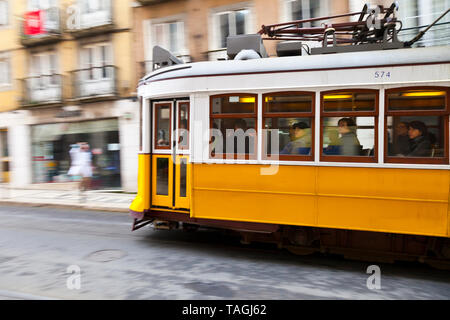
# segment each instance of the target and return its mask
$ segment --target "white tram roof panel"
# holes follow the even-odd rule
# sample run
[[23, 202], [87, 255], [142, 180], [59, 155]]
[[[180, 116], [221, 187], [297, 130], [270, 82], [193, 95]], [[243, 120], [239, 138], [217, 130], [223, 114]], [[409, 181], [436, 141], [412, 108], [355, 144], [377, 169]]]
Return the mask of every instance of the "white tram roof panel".
[[332, 69], [385, 66], [392, 65], [402, 65], [450, 62], [450, 46], [437, 46], [439, 47], [410, 48], [391, 50], [386, 50], [319, 55], [265, 58], [250, 60], [240, 60], [208, 61], [177, 65], [156, 70], [145, 77], [141, 80], [140, 86], [154, 81], [168, 80], [176, 78], [190, 77], [215, 76], [235, 74], [267, 73], [274, 72], [285, 72], [299, 70], [309, 70]]

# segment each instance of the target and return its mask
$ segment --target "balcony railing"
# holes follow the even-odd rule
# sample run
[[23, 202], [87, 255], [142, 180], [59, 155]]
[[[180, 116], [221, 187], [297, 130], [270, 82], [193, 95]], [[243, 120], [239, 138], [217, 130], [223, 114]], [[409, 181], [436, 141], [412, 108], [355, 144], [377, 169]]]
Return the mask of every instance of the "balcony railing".
[[117, 66], [102, 66], [100, 67], [94, 67], [72, 71], [73, 95], [73, 99], [93, 99], [107, 97], [114, 97], [118, 95], [116, 82], [117, 78]]
[[21, 105], [24, 106], [31, 106], [53, 104], [57, 104], [62, 103], [63, 99], [63, 76], [58, 74], [52, 74], [50, 75], [42, 75], [26, 78], [21, 80], [22, 84], [23, 91]]
[[70, 32], [75, 36], [91, 35], [92, 34], [101, 33], [109, 29], [113, 29], [114, 25], [113, 17], [112, 0], [103, 0], [103, 7], [96, 10], [92, 10], [86, 9], [85, 3], [79, 2], [81, 7], [71, 14], [70, 13], [68, 18], [66, 27], [68, 32]]
[[40, 33], [34, 34], [27, 34], [26, 30], [26, 26], [27, 22], [23, 20], [22, 26], [20, 29], [21, 43], [26, 46], [37, 44], [41, 44], [45, 42], [50, 42], [59, 40], [62, 36], [62, 31], [60, 19], [60, 8], [54, 7], [42, 11], [43, 27]]

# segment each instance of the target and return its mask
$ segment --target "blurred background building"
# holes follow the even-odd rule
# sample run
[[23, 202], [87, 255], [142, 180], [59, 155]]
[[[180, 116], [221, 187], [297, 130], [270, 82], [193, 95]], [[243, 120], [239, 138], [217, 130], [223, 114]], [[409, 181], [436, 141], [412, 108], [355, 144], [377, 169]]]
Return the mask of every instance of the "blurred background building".
[[83, 141], [90, 144], [95, 168], [92, 188], [122, 188], [133, 190], [136, 184], [136, 160], [138, 125], [135, 74], [132, 52], [132, 7], [130, 1], [98, 0], [2, 0], [0, 4], [0, 14], [2, 25], [0, 29], [0, 74], [1, 80], [0, 107], [3, 112], [0, 117], [1, 141], [7, 140], [7, 147], [1, 148], [3, 162], [7, 161], [9, 165], [3, 164], [2, 168], [9, 171], [9, 182], [15, 187], [46, 183], [65, 183], [71, 180], [67, 175], [70, 165], [69, 149], [72, 144]]
[[[93, 187], [103, 189], [120, 188], [127, 191], [135, 191], [137, 187], [137, 156], [139, 140], [139, 118], [136, 91], [137, 81], [152, 69], [152, 49], [157, 44], [169, 50], [186, 62], [226, 59], [226, 38], [230, 35], [256, 33], [262, 25], [360, 11], [365, 3], [390, 5], [393, 1], [341, 0], [107, 0], [0, 0], [0, 180], [16, 187], [25, 187], [34, 184], [64, 183], [71, 181], [67, 175], [70, 165], [69, 149], [73, 143], [84, 141], [90, 143], [95, 167]], [[403, 41], [412, 38], [420, 28], [429, 24], [450, 6], [450, 0], [399, 0], [400, 9], [398, 15], [403, 22]], [[448, 16], [416, 45], [423, 46], [450, 44], [450, 17]], [[268, 40], [266, 47], [269, 55], [274, 56], [276, 43]], [[315, 26], [314, 22], [304, 26]]]

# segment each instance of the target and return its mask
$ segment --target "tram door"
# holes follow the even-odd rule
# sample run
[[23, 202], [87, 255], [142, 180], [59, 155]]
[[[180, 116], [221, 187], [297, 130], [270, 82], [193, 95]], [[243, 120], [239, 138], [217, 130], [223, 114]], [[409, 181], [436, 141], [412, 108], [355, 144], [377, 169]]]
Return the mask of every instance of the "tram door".
[[153, 140], [152, 169], [152, 207], [188, 210], [190, 209], [190, 178], [191, 166], [189, 162], [190, 141], [189, 140], [189, 101], [171, 101], [169, 102], [154, 102], [152, 106], [153, 118], [153, 126], [152, 130]]

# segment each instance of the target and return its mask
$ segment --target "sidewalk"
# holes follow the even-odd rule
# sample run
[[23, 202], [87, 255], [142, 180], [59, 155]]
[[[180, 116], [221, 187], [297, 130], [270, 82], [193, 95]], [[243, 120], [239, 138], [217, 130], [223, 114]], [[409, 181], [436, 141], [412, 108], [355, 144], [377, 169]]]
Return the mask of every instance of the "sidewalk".
[[121, 212], [128, 212], [128, 209], [136, 194], [129, 194], [116, 191], [101, 191], [95, 190], [81, 193], [71, 186], [58, 187], [50, 186], [46, 189], [33, 187], [20, 189], [11, 187], [7, 185], [0, 185], [0, 204], [19, 204], [35, 206], [56, 206], [76, 208], [91, 210], [99, 210]]

